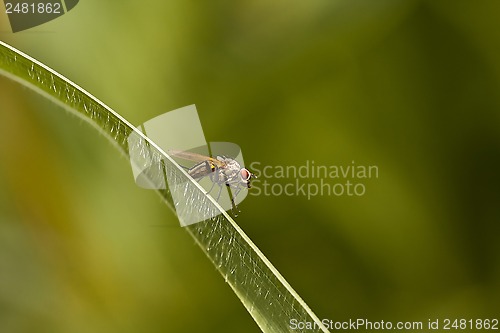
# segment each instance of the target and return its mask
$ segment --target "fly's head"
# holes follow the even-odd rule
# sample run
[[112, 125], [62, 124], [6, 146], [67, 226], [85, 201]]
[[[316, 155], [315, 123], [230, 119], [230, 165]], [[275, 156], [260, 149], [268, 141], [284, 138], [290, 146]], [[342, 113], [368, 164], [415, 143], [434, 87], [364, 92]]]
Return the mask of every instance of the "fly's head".
[[253, 178], [257, 178], [257, 176], [249, 171], [249, 170], [245, 168], [241, 168], [239, 172], [240, 182], [241, 183], [248, 188], [251, 188], [251, 179]]

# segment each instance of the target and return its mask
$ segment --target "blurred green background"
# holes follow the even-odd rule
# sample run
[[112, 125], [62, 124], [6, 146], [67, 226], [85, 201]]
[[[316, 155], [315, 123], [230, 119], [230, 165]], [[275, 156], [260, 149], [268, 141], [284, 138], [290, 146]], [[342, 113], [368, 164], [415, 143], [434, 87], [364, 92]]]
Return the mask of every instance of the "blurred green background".
[[[229, 141], [241, 145], [247, 165], [256, 160], [263, 165], [303, 165], [307, 159], [321, 165], [378, 165], [380, 177], [366, 182], [367, 193], [361, 197], [249, 196], [241, 206], [240, 225], [321, 319], [343, 320], [361, 318], [384, 321], [471, 318], [499, 318], [500, 301], [500, 111], [500, 1], [328, 1], [114, 1], [82, 0], [71, 12], [45, 25], [20, 33], [10, 34], [5, 15], [0, 13], [0, 39], [38, 59], [83, 87], [137, 125], [166, 111], [196, 103], [208, 141]], [[7, 332], [259, 332], [258, 327], [209, 261], [183, 229], [156, 226], [177, 219], [155, 193], [136, 187], [128, 163], [95, 129], [19, 85], [0, 77], [0, 331]], [[288, 183], [294, 179], [267, 179], [271, 183]]]

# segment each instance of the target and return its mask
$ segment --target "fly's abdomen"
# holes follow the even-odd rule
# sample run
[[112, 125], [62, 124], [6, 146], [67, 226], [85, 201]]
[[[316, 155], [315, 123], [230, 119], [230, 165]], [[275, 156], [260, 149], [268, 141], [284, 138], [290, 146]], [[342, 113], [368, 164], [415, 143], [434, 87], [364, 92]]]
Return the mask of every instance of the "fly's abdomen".
[[197, 179], [210, 175], [211, 173], [215, 171], [215, 166], [208, 161], [204, 161], [195, 165], [191, 168], [188, 171], [188, 173], [192, 178]]

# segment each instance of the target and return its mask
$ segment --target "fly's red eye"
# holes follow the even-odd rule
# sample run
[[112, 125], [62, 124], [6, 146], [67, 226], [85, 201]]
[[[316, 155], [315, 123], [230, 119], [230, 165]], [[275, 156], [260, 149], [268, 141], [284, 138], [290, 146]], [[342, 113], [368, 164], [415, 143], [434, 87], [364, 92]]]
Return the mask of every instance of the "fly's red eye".
[[246, 169], [244, 168], [240, 170], [240, 173], [241, 177], [244, 181], [248, 181], [251, 177], [251, 175], [249, 171]]

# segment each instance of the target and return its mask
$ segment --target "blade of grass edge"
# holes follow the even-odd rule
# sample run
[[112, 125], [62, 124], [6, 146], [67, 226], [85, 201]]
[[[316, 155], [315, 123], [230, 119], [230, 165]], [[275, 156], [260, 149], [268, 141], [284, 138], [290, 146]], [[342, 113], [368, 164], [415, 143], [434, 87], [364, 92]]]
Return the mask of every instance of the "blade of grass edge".
[[[87, 121], [112, 141], [123, 154], [129, 157], [128, 137], [132, 134], [137, 136], [153, 150], [162, 166], [163, 173], [180, 178], [187, 184], [185, 190], [190, 192], [190, 202], [201, 208], [206, 205], [221, 213], [215, 218], [185, 228], [220, 272], [237, 295], [263, 332], [302, 332], [306, 330], [291, 328], [291, 320], [311, 324], [314, 327], [306, 332], [329, 332], [318, 318], [236, 223], [192, 178], [152, 141], [117, 113], [87, 92], [69, 80], [36, 60], [5, 43], [0, 40], [0, 74], [5, 76], [31, 89]], [[170, 189], [157, 191], [171, 209], [175, 211]]]

